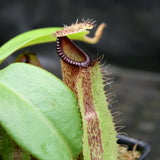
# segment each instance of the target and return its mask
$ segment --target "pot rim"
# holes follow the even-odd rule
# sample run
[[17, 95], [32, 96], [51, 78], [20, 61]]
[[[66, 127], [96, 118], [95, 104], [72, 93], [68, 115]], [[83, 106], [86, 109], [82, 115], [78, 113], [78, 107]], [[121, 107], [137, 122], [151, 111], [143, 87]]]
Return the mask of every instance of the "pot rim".
[[132, 149], [135, 144], [137, 144], [137, 150], [141, 152], [142, 155], [141, 156], [139, 159], [140, 160], [144, 160], [145, 156], [146, 157], [150, 150], [150, 145], [147, 143], [136, 139], [132, 138], [119, 134], [117, 136], [118, 140], [117, 141], [118, 144], [124, 144], [128, 146], [130, 150], [131, 149]]

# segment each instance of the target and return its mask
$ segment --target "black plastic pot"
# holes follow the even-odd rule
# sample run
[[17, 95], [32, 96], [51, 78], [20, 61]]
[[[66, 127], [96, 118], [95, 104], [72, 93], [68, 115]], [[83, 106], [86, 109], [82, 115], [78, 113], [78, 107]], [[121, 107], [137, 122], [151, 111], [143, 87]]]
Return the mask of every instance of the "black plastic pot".
[[141, 158], [140, 156], [139, 160], [144, 160], [148, 153], [149, 153], [150, 149], [150, 145], [142, 141], [137, 140], [129, 137], [118, 134], [117, 136], [118, 140], [117, 143], [119, 144], [123, 144], [127, 145], [129, 150], [133, 150], [132, 149], [136, 143], [137, 145], [137, 150], [141, 152]]

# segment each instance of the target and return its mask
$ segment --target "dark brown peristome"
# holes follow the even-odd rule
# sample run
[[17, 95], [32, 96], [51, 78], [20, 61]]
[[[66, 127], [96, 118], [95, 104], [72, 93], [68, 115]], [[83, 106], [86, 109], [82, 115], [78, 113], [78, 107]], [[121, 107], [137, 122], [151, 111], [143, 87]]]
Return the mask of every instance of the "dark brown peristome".
[[[57, 37], [57, 43], [56, 48], [57, 46], [57, 52], [61, 59], [66, 62], [72, 65], [78, 66], [79, 67], [83, 67], [85, 68], [91, 65], [91, 60], [89, 56], [83, 51], [78, 47], [70, 40], [65, 36], [66, 37]], [[62, 43], [62, 41], [65, 41], [66, 45], [73, 45], [70, 47], [73, 47], [74, 51], [75, 51], [79, 54], [80, 58], [80, 61], [72, 59], [73, 58], [69, 58], [65, 52], [63, 48], [65, 46]]]

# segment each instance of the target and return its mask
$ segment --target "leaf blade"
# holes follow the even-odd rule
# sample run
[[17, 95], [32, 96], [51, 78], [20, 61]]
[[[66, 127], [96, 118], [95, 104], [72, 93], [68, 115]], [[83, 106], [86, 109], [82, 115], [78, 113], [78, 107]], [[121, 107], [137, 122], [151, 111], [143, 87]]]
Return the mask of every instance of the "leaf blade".
[[[56, 41], [56, 37], [54, 35], [55, 32], [62, 29], [62, 27], [51, 27], [49, 28], [42, 28], [29, 31], [21, 34], [13, 38], [0, 47], [0, 63], [2, 63], [5, 58], [6, 58], [14, 52], [22, 48], [33, 45], [43, 43], [53, 42]], [[88, 31], [83, 31], [83, 32], [72, 34], [67, 37], [69, 37], [74, 40], [83, 40], [85, 35], [89, 33]]]
[[[61, 81], [54, 77], [50, 74], [43, 70], [34, 66], [28, 64], [24, 64], [16, 63], [18, 64], [13, 64], [8, 67], [0, 72], [0, 91], [4, 91], [0, 95], [0, 122], [4, 128], [8, 131], [9, 135], [21, 146], [31, 153], [36, 157], [40, 159], [53, 159], [53, 155], [55, 159], [71, 159], [75, 158], [81, 149], [81, 145], [79, 145], [81, 141], [81, 125], [79, 112], [77, 108], [77, 101], [75, 96]], [[15, 125], [15, 122], [17, 122], [16, 129], [12, 130]], [[68, 134], [68, 130], [72, 125], [72, 129]], [[66, 106], [63, 102], [64, 102], [71, 106]], [[72, 114], [72, 119], [69, 123], [70, 119]], [[60, 147], [55, 147], [55, 144]], [[10, 107], [12, 103], [13, 107]], [[11, 91], [13, 92], [11, 95]], [[53, 95], [51, 95], [53, 91]], [[70, 102], [68, 98], [71, 100]]]

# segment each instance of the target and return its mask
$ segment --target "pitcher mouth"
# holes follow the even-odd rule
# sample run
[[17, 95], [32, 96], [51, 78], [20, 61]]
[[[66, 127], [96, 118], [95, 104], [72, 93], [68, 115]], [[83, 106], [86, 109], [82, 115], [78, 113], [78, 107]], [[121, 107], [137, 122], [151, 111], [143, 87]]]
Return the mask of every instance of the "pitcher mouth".
[[[76, 66], [85, 68], [91, 65], [91, 59], [88, 55], [87, 53], [86, 53], [78, 47], [69, 39], [65, 36], [63, 37], [57, 37], [57, 43], [56, 48], [57, 46], [57, 52], [61, 59], [66, 62], [72, 65], [75, 65]], [[64, 51], [63, 42], [66, 45], [70, 45], [73, 50], [74, 51], [72, 55], [70, 55], [72, 57], [69, 57], [69, 54], [67, 55], [68, 54]], [[76, 58], [79, 57], [78, 59]]]

